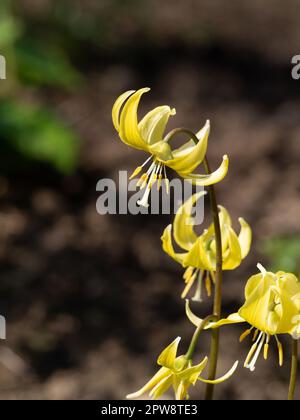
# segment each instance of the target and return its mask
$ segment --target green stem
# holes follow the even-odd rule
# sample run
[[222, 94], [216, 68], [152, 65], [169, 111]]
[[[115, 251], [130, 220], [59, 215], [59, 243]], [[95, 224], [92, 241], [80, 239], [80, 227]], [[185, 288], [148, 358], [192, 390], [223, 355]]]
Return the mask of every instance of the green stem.
[[[219, 214], [216, 197], [214, 186], [212, 185], [208, 187], [209, 189], [210, 201], [215, 233], [216, 249], [216, 264], [215, 285], [214, 296], [213, 313], [219, 321], [221, 316], [222, 298], [222, 241], [220, 223]], [[210, 351], [208, 379], [210, 380], [214, 380], [216, 376], [219, 349], [220, 329], [213, 329], [211, 335], [211, 347]], [[206, 384], [205, 400], [212, 400], [214, 392], [214, 384]], [[205, 169], [208, 175], [211, 172], [207, 158], [205, 158], [204, 163]]]
[[187, 352], [186, 355], [187, 359], [192, 359], [193, 354], [196, 348], [197, 343], [200, 335], [201, 333], [204, 329], [207, 324], [216, 320], [214, 315], [210, 315], [205, 318], [204, 318], [200, 324], [196, 329], [194, 333]]
[[298, 368], [298, 341], [293, 339], [292, 340], [292, 352], [291, 365], [290, 380], [288, 396], [288, 400], [294, 400], [295, 389], [296, 385], [297, 372]]
[[[217, 320], [221, 318], [222, 294], [222, 239], [221, 234], [219, 214], [214, 186], [212, 185], [208, 187], [209, 191], [211, 210], [213, 219], [216, 245], [216, 264], [214, 300], [213, 309], [213, 314]], [[211, 334], [211, 338], [210, 361], [208, 379], [210, 380], [214, 380], [216, 375], [219, 350], [219, 342], [220, 334], [219, 329], [214, 329]], [[164, 140], [169, 141], [177, 134], [184, 133], [191, 137], [196, 145], [199, 140], [195, 134], [189, 130], [183, 128], [179, 128], [171, 131]], [[214, 392], [214, 384], [207, 384], [205, 396], [205, 400], [212, 400]], [[207, 158], [204, 158], [204, 164], [207, 175], [211, 173], [211, 172]]]

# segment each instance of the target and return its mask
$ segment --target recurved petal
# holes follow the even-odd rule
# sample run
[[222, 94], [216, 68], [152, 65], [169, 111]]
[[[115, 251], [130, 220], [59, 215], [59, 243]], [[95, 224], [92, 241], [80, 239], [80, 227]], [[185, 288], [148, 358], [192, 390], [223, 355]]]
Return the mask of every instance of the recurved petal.
[[239, 222], [241, 226], [241, 229], [238, 238], [240, 244], [242, 259], [244, 259], [248, 254], [250, 250], [252, 239], [252, 231], [249, 225], [243, 218], [239, 218]]
[[[222, 253], [224, 254], [228, 246], [229, 234], [229, 227], [231, 227], [232, 223], [231, 218], [228, 212], [225, 207], [224, 207], [220, 205], [218, 206], [219, 212], [220, 226], [222, 238]], [[210, 247], [216, 254], [216, 242], [214, 238], [211, 243]], [[213, 222], [210, 228], [209, 227], [210, 233], [210, 235], [214, 235], [214, 225]]]
[[230, 378], [235, 372], [238, 366], [239, 362], [237, 360], [232, 367], [226, 374], [219, 378], [214, 380], [209, 380], [202, 378], [199, 375], [198, 380], [199, 380], [206, 383], [213, 384], [218, 384], [223, 382]]
[[149, 88], [144, 88], [137, 91], [128, 98], [121, 112], [120, 119], [119, 131], [119, 135], [122, 141], [126, 144], [137, 149], [148, 151], [148, 146], [145, 142], [141, 136], [138, 126], [138, 119], [137, 112], [139, 103], [142, 95], [150, 90]]
[[230, 226], [232, 225], [232, 221], [228, 211], [227, 210], [224, 206], [219, 205], [218, 207], [219, 211], [220, 225], [226, 225]]
[[180, 380], [189, 382], [190, 384], [194, 385], [197, 381], [198, 378], [201, 373], [205, 368], [208, 362], [208, 358], [206, 356], [199, 364], [185, 369], [181, 372], [176, 375]]
[[276, 275], [278, 279], [278, 284], [281, 290], [285, 291], [291, 298], [293, 298], [297, 296], [297, 300], [299, 300], [300, 288], [300, 283], [298, 279], [294, 274], [290, 273], [282, 272], [277, 272]]
[[163, 140], [163, 135], [170, 116], [176, 114], [175, 109], [172, 109], [168, 106], [159, 106], [147, 113], [138, 125], [141, 136], [145, 142], [151, 145], [158, 142]]
[[162, 247], [163, 249], [169, 256], [182, 265], [187, 253], [176, 253], [173, 246], [172, 239], [172, 226], [170, 223], [165, 229], [162, 236], [161, 237], [162, 243]]
[[197, 144], [194, 143], [193, 140], [189, 140], [185, 145], [178, 149], [173, 151], [173, 159], [165, 162], [166, 165], [174, 170], [179, 173], [184, 173], [189, 174], [193, 172], [195, 168], [201, 164], [206, 154], [208, 138], [210, 129], [210, 124], [208, 120], [205, 125], [196, 135], [199, 140]]
[[191, 173], [189, 174], [177, 171], [179, 175], [188, 180], [194, 185], [201, 186], [207, 186], [218, 183], [219, 182], [223, 180], [227, 174], [228, 170], [229, 160], [227, 155], [224, 155], [223, 160], [219, 168], [215, 171], [208, 175], [203, 175]]
[[129, 394], [125, 397], [128, 399], [133, 399], [141, 397], [141, 396], [149, 391], [154, 387], [160, 382], [172, 374], [169, 369], [162, 367], [142, 388], [134, 393], [130, 394]]
[[210, 324], [210, 328], [215, 329], [213, 328], [218, 328], [223, 326], [232, 324], [243, 323], [245, 322], [245, 319], [238, 314], [240, 313], [234, 313], [225, 318]]
[[233, 229], [229, 226], [228, 229], [228, 248], [226, 257], [223, 260], [223, 264], [222, 266], [224, 270], [230, 270], [234, 269], [240, 265], [242, 260], [241, 249], [239, 241], [237, 236]]
[[175, 216], [173, 226], [174, 236], [175, 240], [179, 246], [186, 250], [190, 250], [193, 245], [197, 239], [197, 236], [194, 231], [194, 220], [192, 217], [192, 210], [194, 205], [198, 200], [201, 197], [206, 194], [206, 191], [202, 191], [193, 195], [179, 208]]
[[173, 374], [170, 374], [170, 375], [161, 380], [151, 391], [150, 394], [149, 394], [152, 399], [157, 399], [161, 397], [172, 385], [173, 381]]
[[181, 339], [181, 337], [177, 337], [170, 345], [165, 348], [159, 356], [157, 360], [157, 362], [159, 365], [167, 368], [173, 370], [175, 366], [175, 361], [177, 353], [179, 343]]
[[113, 106], [112, 111], [112, 118], [113, 124], [116, 130], [119, 131], [119, 127], [120, 121], [119, 122], [120, 116], [120, 111], [123, 105], [128, 98], [136, 91], [133, 90], [129, 90], [131, 91], [127, 91], [118, 97]]
[[[218, 328], [222, 326], [231, 324], [242, 323], [246, 321], [237, 313], [234, 313], [230, 315], [229, 314], [228, 318], [222, 319], [218, 321], [212, 322], [206, 325], [204, 329], [211, 329]], [[191, 310], [190, 307], [189, 302], [190, 301], [186, 300], [186, 314], [189, 320], [197, 327], [200, 325], [203, 320], [195, 315]]]
[[[195, 315], [192, 311], [190, 307], [189, 300], [187, 299], [186, 298], [185, 309], [187, 317], [191, 322], [191, 323], [197, 327], [203, 322], [203, 319]], [[210, 328], [207, 326], [209, 325], [208, 323], [205, 327], [205, 329], [206, 329]]]

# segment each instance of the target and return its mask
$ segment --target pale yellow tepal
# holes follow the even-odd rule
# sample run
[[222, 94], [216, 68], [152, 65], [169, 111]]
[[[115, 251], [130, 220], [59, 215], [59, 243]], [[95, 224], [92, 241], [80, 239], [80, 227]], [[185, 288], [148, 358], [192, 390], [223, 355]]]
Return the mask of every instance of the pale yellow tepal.
[[[265, 360], [268, 356], [269, 344], [271, 337], [275, 337], [278, 346], [279, 362], [280, 367], [283, 363], [283, 347], [277, 336], [283, 334], [289, 334], [296, 339], [300, 339], [300, 282], [294, 274], [280, 271], [275, 274], [267, 271], [259, 264], [260, 273], [252, 276], [248, 281], [245, 288], [245, 302], [238, 312], [230, 315], [228, 318], [210, 324], [205, 328], [217, 328], [227, 324], [247, 322], [251, 327], [244, 332], [239, 339], [242, 341], [253, 331], [254, 333], [252, 346], [245, 361], [244, 366], [252, 371], [255, 369], [255, 365], [262, 350]], [[186, 313], [191, 322], [196, 326], [200, 324], [202, 320], [193, 314], [187, 300], [186, 307]]]
[[[182, 294], [183, 299], [195, 283], [197, 284], [194, 300], [201, 300], [201, 291], [203, 279], [205, 283], [208, 295], [211, 295], [211, 285], [214, 281], [216, 266], [216, 246], [214, 224], [211, 224], [201, 235], [197, 235], [195, 231], [195, 219], [192, 218], [193, 207], [199, 198], [205, 194], [205, 192], [200, 192], [193, 195], [179, 208], [174, 220], [173, 225], [168, 225], [165, 229], [162, 236], [162, 244], [164, 251], [176, 261], [186, 268], [183, 278], [185, 279], [186, 286]], [[250, 249], [252, 238], [252, 232], [250, 227], [244, 219], [240, 217], [239, 221], [241, 228], [238, 236], [232, 227], [231, 217], [225, 207], [219, 206], [219, 214], [222, 239], [222, 270], [232, 270], [239, 266], [244, 258], [248, 255]], [[182, 248], [185, 252], [175, 252], [172, 239], [172, 229], [175, 241], [178, 246]]]
[[150, 154], [150, 157], [141, 165], [137, 167], [131, 176], [133, 178], [142, 172], [148, 163], [148, 169], [144, 172], [138, 182], [138, 186], [146, 189], [142, 199], [139, 201], [139, 205], [148, 207], [148, 198], [153, 184], [157, 181], [158, 190], [164, 178], [167, 189], [169, 184], [166, 172], [166, 166], [177, 172], [182, 178], [189, 179], [194, 185], [205, 186], [214, 184], [222, 180], [226, 175], [228, 171], [228, 157], [225, 155], [219, 168], [214, 172], [208, 175], [195, 174], [194, 171], [203, 161], [205, 157], [210, 127], [209, 120], [205, 125], [196, 135], [198, 142], [197, 144], [191, 139], [181, 147], [172, 150], [165, 132], [166, 126], [170, 117], [176, 114], [175, 110], [166, 105], [157, 107], [150, 111], [139, 121], [137, 113], [140, 100], [142, 95], [150, 90], [149, 88], [144, 88], [137, 91], [128, 91], [122, 94], [116, 101], [112, 110], [112, 118], [114, 126], [118, 133], [121, 140], [128, 146], [141, 150]]
[[178, 346], [181, 338], [177, 337], [160, 355], [157, 360], [158, 365], [162, 366], [159, 370], [146, 385], [136, 392], [132, 394], [127, 395], [127, 398], [132, 399], [141, 397], [148, 392], [149, 396], [153, 399], [159, 398], [171, 388], [173, 388], [176, 400], [183, 400], [188, 398], [188, 391], [191, 385], [195, 385], [198, 380], [207, 383], [217, 384], [223, 382], [232, 376], [238, 366], [238, 362], [235, 362], [233, 366], [224, 376], [213, 381], [207, 380], [200, 376], [202, 372], [205, 368], [208, 362], [207, 356], [198, 364], [193, 366], [191, 361], [185, 355], [177, 356]]

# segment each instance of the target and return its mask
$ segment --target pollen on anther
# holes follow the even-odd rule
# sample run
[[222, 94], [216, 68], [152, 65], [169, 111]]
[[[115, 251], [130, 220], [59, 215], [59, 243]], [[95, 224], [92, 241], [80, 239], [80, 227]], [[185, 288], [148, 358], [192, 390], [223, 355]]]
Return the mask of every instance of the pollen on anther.
[[267, 360], [269, 351], [269, 345], [267, 342], [264, 346], [264, 350], [263, 355], [265, 360]]
[[138, 166], [133, 172], [129, 178], [129, 180], [130, 180], [136, 177], [141, 171], [143, 167], [142, 166]]
[[240, 343], [251, 333], [252, 329], [251, 327], [250, 329], [248, 329], [241, 334], [239, 340]]

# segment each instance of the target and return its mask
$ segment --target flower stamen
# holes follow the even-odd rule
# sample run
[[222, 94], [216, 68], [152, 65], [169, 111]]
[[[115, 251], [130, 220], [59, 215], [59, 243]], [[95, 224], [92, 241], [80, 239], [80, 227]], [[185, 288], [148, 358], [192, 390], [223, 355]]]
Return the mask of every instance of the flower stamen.
[[264, 350], [263, 355], [265, 360], [267, 360], [269, 351], [269, 346], [270, 336], [271, 335], [267, 334], [266, 342], [264, 346]]
[[279, 340], [276, 334], [275, 337], [277, 344], [278, 349], [279, 363], [280, 368], [283, 364], [283, 348], [282, 344]]
[[255, 365], [256, 363], [262, 348], [265, 341], [266, 334], [262, 331], [261, 331], [256, 341], [251, 348], [249, 353], [246, 359], [244, 366], [245, 367], [250, 369], [250, 371], [254, 371], [255, 369]]
[[[137, 204], [144, 207], [149, 207], [148, 201], [150, 192], [153, 185], [157, 179], [157, 174], [159, 171], [161, 164], [162, 163], [157, 163], [157, 161], [153, 161], [148, 170], [146, 174], [143, 174], [141, 178], [138, 182], [138, 186], [139, 185], [141, 189], [146, 188], [144, 194], [141, 199], [137, 201]], [[140, 180], [144, 180], [141, 186], [140, 185]]]
[[136, 168], [133, 172], [129, 178], [129, 180], [133, 179], [134, 178], [140, 173], [142, 169], [152, 158], [152, 156], [150, 156], [150, 157], [146, 159], [144, 163]]
[[212, 284], [211, 277], [209, 272], [207, 272], [205, 279], [205, 285], [208, 298], [209, 297], [211, 296], [212, 292]]
[[164, 177], [166, 189], [167, 194], [169, 194], [170, 188], [169, 183], [169, 179], [167, 177], [166, 169], [165, 165], [163, 165], [164, 175]]
[[182, 298], [185, 298], [188, 293], [193, 285], [197, 277], [198, 271], [200, 270], [194, 270], [196, 271], [192, 271], [190, 275], [190, 272], [188, 273], [190, 276], [186, 278], [185, 283], [186, 281], [186, 285], [181, 295]]
[[194, 296], [192, 298], [193, 301], [202, 302], [202, 286], [203, 276], [203, 272], [201, 269], [198, 275], [198, 281], [196, 290]]
[[251, 327], [251, 328], [244, 331], [241, 335], [239, 339], [239, 341], [240, 343], [244, 341], [244, 340], [252, 331], [254, 327]]
[[163, 166], [165, 165], [161, 164], [159, 171], [157, 185], [157, 190], [159, 191], [161, 187], [163, 175], [162, 176]]

